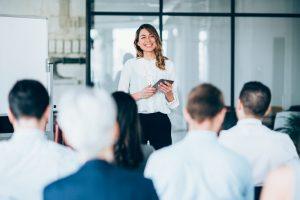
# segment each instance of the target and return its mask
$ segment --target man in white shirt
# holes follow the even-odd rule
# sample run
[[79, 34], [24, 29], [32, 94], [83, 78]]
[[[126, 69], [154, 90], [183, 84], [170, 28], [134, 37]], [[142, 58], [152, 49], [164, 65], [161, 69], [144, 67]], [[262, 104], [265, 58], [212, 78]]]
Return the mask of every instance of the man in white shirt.
[[226, 131], [222, 131], [219, 140], [222, 144], [243, 156], [248, 160], [252, 167], [252, 174], [255, 186], [262, 186], [267, 175], [270, 170], [295, 159], [298, 159], [297, 153], [294, 145], [288, 135], [273, 131], [262, 125], [261, 120], [268, 108], [271, 100], [271, 92], [269, 88], [260, 82], [248, 82], [243, 87], [240, 94], [236, 109], [237, 116], [239, 120], [236, 126]]
[[187, 105], [184, 111], [184, 115], [189, 127], [189, 131], [186, 137], [181, 142], [154, 152], [149, 159], [145, 169], [145, 176], [152, 179], [156, 188], [158, 194], [161, 199], [166, 200], [173, 199], [171, 200], [182, 199], [186, 200], [193, 199], [203, 199], [207, 200], [224, 199], [232, 200], [249, 199], [253, 199], [253, 189], [250, 172], [251, 173], [250, 167], [246, 160], [237, 154], [219, 144], [217, 140], [217, 134], [223, 121], [225, 113], [223, 97], [222, 93], [215, 87], [209, 84], [203, 84], [196, 87], [190, 92]]
[[44, 132], [50, 111], [49, 102], [49, 97], [47, 92], [43, 85], [37, 81], [31, 80], [21, 80], [14, 85], [9, 94], [9, 104], [8, 117], [14, 128], [14, 134], [10, 140], [0, 142], [0, 196], [10, 199], [16, 199], [29, 200], [42, 199], [42, 193], [44, 186], [58, 179], [75, 171], [79, 165], [76, 154], [70, 149], [57, 144], [48, 140]]

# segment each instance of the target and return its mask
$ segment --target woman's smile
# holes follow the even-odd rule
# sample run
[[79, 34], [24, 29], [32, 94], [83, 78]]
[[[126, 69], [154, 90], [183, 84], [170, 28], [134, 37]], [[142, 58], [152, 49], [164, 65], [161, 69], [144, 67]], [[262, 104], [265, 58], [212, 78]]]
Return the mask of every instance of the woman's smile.
[[142, 29], [139, 35], [139, 39], [138, 44], [143, 51], [148, 51], [146, 52], [153, 51], [154, 51], [157, 45], [156, 46], [156, 41], [155, 36], [148, 31], [149, 30], [143, 29]]

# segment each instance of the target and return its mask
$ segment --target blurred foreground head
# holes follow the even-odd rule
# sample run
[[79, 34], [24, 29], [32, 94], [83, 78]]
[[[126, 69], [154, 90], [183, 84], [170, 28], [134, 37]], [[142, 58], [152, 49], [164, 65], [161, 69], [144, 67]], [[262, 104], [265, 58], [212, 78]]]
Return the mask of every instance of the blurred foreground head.
[[68, 144], [78, 151], [81, 156], [86, 160], [90, 159], [97, 158], [100, 152], [113, 146], [115, 139], [115, 132], [116, 110], [114, 102], [110, 95], [103, 90], [87, 88], [82, 88], [82, 89], [70, 91], [63, 96], [59, 105], [58, 122], [64, 134], [64, 136]]

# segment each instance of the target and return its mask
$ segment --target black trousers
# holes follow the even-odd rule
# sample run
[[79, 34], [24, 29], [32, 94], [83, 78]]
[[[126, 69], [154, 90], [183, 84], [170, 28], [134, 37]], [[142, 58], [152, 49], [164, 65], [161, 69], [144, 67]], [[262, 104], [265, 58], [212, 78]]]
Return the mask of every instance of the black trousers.
[[150, 143], [156, 150], [161, 148], [172, 144], [171, 131], [171, 123], [169, 118], [167, 114], [159, 113], [161, 112], [155, 112], [157, 113], [144, 114], [140, 113], [139, 116], [141, 124], [142, 132], [142, 143], [145, 144], [149, 141]]

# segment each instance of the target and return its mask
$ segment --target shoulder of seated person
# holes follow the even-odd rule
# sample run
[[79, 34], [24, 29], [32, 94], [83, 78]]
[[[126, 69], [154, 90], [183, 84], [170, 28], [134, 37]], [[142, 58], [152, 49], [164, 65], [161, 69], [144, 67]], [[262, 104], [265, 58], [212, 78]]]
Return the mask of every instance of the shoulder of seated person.
[[57, 180], [51, 183], [44, 188], [44, 193], [48, 193], [46, 192], [52, 193], [54, 191], [58, 191], [57, 189], [61, 190], [63, 188], [68, 187], [69, 184], [65, 184], [65, 183], [71, 181], [69, 182], [73, 182], [71, 180], [73, 176], [73, 174], [68, 176], [67, 176], [63, 178]]
[[59, 153], [74, 154], [75, 154], [75, 151], [71, 149], [71, 148], [57, 143], [52, 141], [48, 141], [48, 148], [52, 148], [54, 150]]
[[227, 130], [222, 130], [220, 133], [219, 138], [226, 138], [234, 136], [236, 132], [236, 127], [235, 126]]
[[117, 180], [118, 178], [120, 182], [121, 181], [125, 180], [126, 182], [130, 181], [130, 184], [137, 185], [140, 187], [148, 187], [152, 185], [152, 180], [149, 179], [144, 177], [142, 174], [134, 170], [131, 170], [123, 168], [117, 166], [113, 166], [118, 170], [118, 175]]
[[180, 142], [177, 143], [163, 148], [155, 151], [150, 155], [149, 160], [150, 161], [154, 162], [161, 165], [164, 164], [169, 164], [173, 161], [174, 161], [178, 160], [178, 156], [180, 156], [180, 154], [179, 153], [183, 151], [180, 151], [180, 150], [185, 147], [182, 147]]
[[276, 137], [278, 140], [282, 141], [280, 140], [291, 140], [289, 135], [286, 133], [281, 132], [277, 131], [275, 131], [271, 130], [271, 132], [275, 138]]
[[10, 147], [9, 143], [10, 145], [10, 140], [4, 140], [0, 142], [0, 149], [4, 150], [5, 149]]
[[76, 152], [70, 148], [56, 143], [51, 141], [49, 141], [47, 149], [47, 151], [42, 151], [46, 154], [45, 156], [57, 161], [63, 162], [64, 165], [63, 166], [73, 165], [78, 164], [79, 166], [79, 160], [78, 156]]

